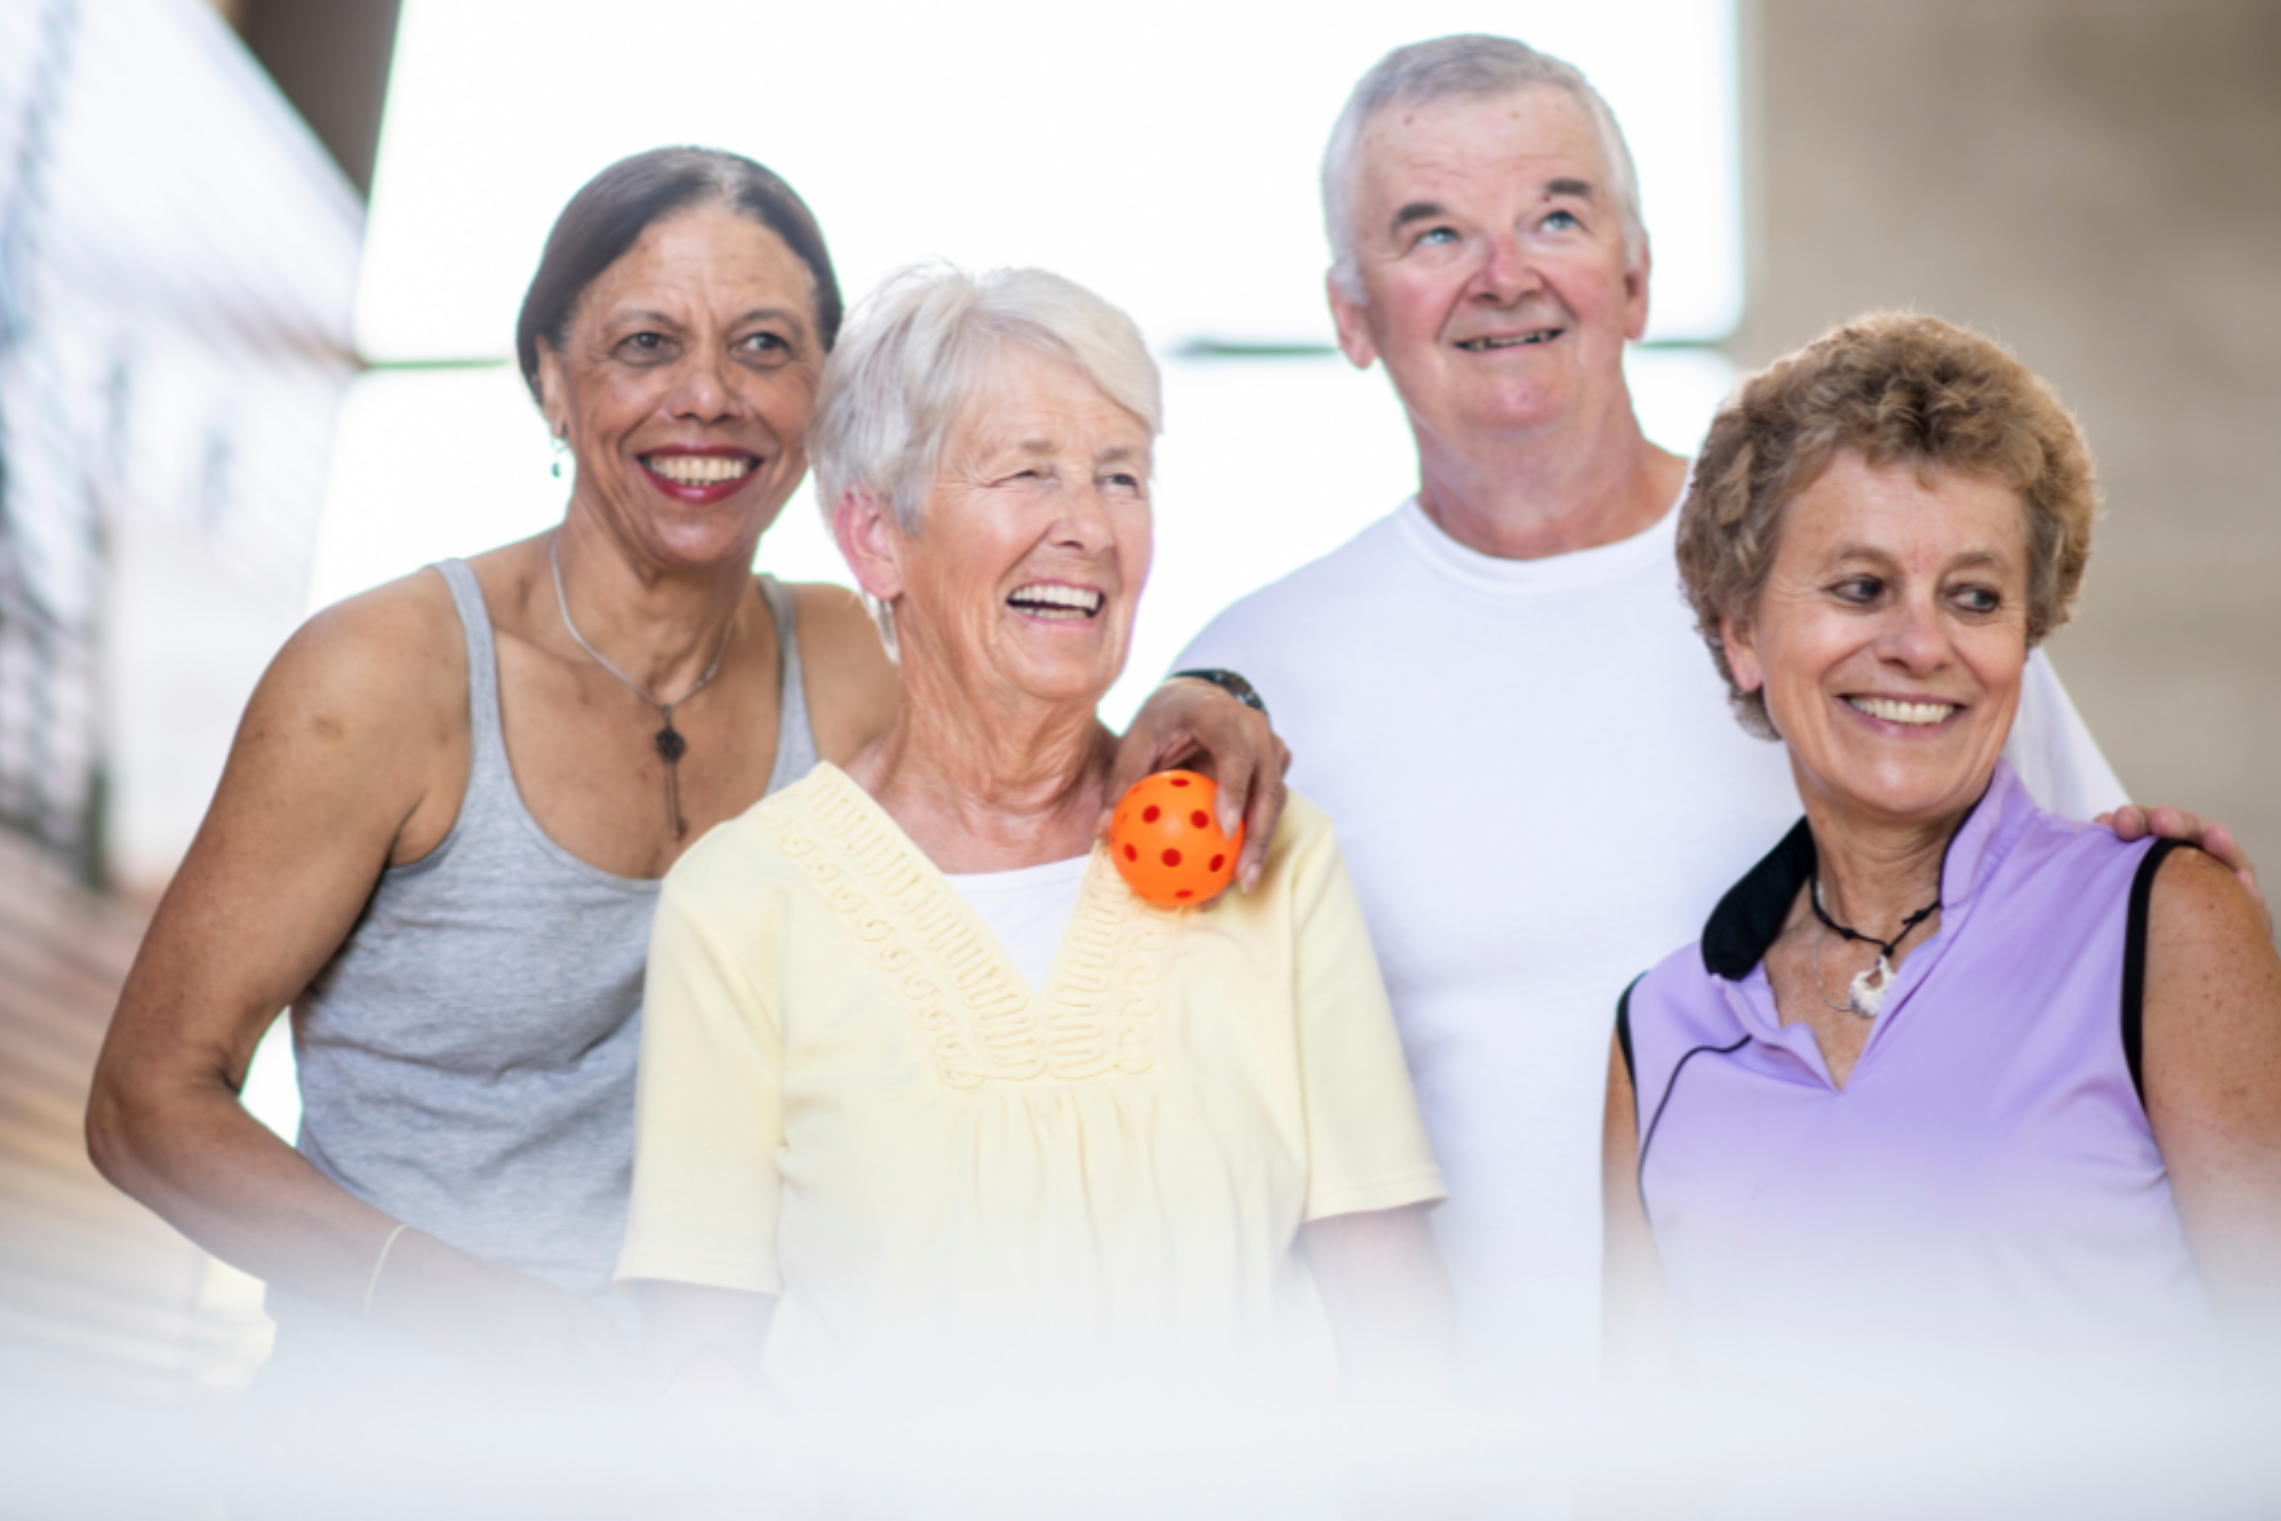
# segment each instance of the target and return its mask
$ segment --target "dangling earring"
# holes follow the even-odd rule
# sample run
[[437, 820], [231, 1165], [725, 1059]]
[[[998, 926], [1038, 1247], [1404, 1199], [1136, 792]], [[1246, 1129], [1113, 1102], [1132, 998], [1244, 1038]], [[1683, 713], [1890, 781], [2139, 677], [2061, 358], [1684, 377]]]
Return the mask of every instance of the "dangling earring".
[[553, 440], [554, 456], [551, 466], [551, 473], [554, 478], [561, 479], [563, 472], [562, 466], [563, 456], [566, 451], [566, 441], [562, 433], [557, 433]]

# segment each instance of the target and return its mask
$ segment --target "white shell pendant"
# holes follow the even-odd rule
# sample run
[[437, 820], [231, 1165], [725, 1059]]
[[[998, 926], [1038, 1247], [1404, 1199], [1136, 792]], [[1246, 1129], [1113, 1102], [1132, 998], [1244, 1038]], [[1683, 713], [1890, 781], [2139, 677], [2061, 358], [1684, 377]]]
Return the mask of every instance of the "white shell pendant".
[[1848, 1003], [1852, 1012], [1862, 1018], [1873, 1019], [1878, 1016], [1892, 980], [1893, 970], [1887, 957], [1881, 953], [1874, 967], [1856, 975], [1849, 984]]

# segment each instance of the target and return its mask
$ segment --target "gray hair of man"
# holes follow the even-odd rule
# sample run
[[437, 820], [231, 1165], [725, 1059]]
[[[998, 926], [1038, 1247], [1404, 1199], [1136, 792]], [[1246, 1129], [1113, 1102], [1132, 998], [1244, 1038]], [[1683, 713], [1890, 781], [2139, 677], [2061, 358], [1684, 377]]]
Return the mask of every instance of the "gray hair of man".
[[1161, 385], [1157, 367], [1134, 321], [1114, 305], [1064, 277], [1036, 269], [1003, 269], [975, 275], [938, 263], [899, 271], [867, 298], [851, 316], [826, 364], [808, 445], [825, 516], [852, 491], [891, 506], [904, 533], [920, 534], [922, 510], [952, 430], [971, 408], [988, 403], [992, 367], [1009, 349], [1022, 349], [1065, 362], [1110, 400], [1144, 422], [1152, 436], [1161, 431]]
[[1510, 38], [1463, 33], [1409, 45], [1390, 51], [1358, 82], [1333, 129], [1322, 166], [1322, 196], [1326, 231], [1333, 255], [1332, 276], [1341, 295], [1359, 305], [1367, 299], [1358, 264], [1355, 223], [1362, 137], [1371, 119], [1395, 106], [1423, 106], [1446, 100], [1501, 97], [1540, 87], [1566, 91], [1584, 107], [1597, 132], [1621, 216], [1626, 265], [1635, 269], [1646, 247], [1636, 170], [1619, 124], [1600, 95], [1577, 68]]

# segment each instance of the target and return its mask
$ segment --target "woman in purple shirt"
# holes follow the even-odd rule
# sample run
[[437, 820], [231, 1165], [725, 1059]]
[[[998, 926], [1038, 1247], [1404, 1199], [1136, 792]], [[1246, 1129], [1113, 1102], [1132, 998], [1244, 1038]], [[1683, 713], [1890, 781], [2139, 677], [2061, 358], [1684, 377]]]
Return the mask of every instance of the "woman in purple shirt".
[[2001, 760], [2028, 650], [2065, 620], [2080, 584], [2097, 496], [2076, 424], [2044, 384], [1992, 342], [1929, 317], [1873, 316], [1848, 324], [1747, 382], [1714, 423], [1682, 513], [1679, 550], [1686, 589], [1745, 726], [1788, 746], [1806, 818], [1726, 896], [1703, 933], [1626, 993], [1611, 1061], [1607, 1132], [1611, 1350], [1659, 1346], [1707, 1376], [1882, 1380], [1914, 1370], [1954, 1382], [1966, 1368], [2068, 1379], [2215, 1372], [2225, 1351], [2272, 1344], [2281, 1292], [2281, 970], [2258, 899], [2211, 857], [2043, 814]]

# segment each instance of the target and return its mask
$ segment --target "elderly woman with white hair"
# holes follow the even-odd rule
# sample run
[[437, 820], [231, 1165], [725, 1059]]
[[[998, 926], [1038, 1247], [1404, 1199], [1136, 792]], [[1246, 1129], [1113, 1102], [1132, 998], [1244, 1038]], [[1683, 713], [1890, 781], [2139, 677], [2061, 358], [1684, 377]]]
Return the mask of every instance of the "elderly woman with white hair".
[[1294, 797], [1255, 888], [1196, 907], [1156, 908], [1133, 895], [1095, 841], [1113, 750], [1095, 707], [1122, 669], [1151, 554], [1150, 450], [1159, 425], [1159, 377], [1131, 320], [1093, 294], [1048, 273], [926, 271], [892, 282], [851, 324], [828, 366], [811, 448], [836, 539], [899, 652], [905, 695], [891, 730], [841, 769], [828, 764], [702, 840], [667, 878], [651, 944], [631, 1220], [618, 1278], [641, 1284], [666, 1368], [722, 1361], [802, 1402], [865, 1409], [947, 1388], [1048, 1399], [1069, 1388], [1259, 1387], [1250, 1375], [1320, 1382], [1337, 1358], [1374, 1389], [1431, 1386], [1447, 1353], [1448, 1295], [1423, 1217], [1442, 1196], [1366, 932], [1327, 819]]

